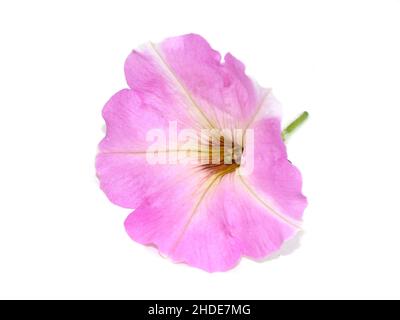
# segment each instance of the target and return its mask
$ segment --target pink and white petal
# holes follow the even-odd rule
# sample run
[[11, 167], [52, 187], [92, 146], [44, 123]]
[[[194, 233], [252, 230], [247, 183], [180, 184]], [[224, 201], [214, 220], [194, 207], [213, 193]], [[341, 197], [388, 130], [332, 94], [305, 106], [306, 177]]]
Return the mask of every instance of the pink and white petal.
[[153, 109], [171, 121], [179, 121], [187, 127], [195, 129], [199, 129], [203, 127], [210, 127], [210, 123], [192, 99], [190, 95], [181, 84], [172, 71], [159, 54], [152, 43], [148, 43], [137, 50], [133, 50], [126, 60], [125, 65], [125, 74], [128, 85], [139, 95], [144, 103], [152, 106]]
[[[147, 133], [152, 129], [161, 129], [168, 133], [169, 120], [151, 105], [144, 102], [137, 93], [128, 88], [119, 92], [112, 97], [103, 109], [103, 116], [106, 122], [106, 135], [99, 145], [99, 153], [96, 159], [96, 169], [101, 188], [112, 202], [121, 206], [131, 208], [138, 206], [146, 194], [153, 192], [166, 180], [172, 180], [178, 175], [186, 172], [188, 166], [180, 165], [165, 165], [148, 163], [146, 153], [151, 143], [146, 140]], [[178, 130], [182, 129], [181, 123], [178, 123]]]
[[216, 180], [210, 180], [206, 183], [199, 178], [194, 184], [192, 180], [151, 197], [129, 216], [125, 223], [126, 229], [131, 238], [140, 243], [156, 245], [162, 253], [168, 256], [177, 262], [183, 262], [210, 272], [224, 271], [234, 267], [243, 255], [257, 259], [264, 258], [279, 249], [284, 241], [294, 235], [297, 229], [273, 214], [265, 206], [249, 193], [246, 188], [234, 175], [230, 174]]
[[103, 109], [103, 117], [106, 123], [106, 135], [99, 145], [99, 152], [131, 152], [146, 151], [148, 146], [146, 139], [147, 131], [153, 128], [159, 128], [167, 130], [168, 126], [168, 121], [157, 113], [150, 105], [144, 103], [139, 95], [133, 91], [128, 89], [123, 89], [114, 95], [106, 104]]
[[159, 44], [147, 44], [137, 51], [133, 51], [126, 61], [125, 68], [126, 76], [129, 86], [145, 95], [155, 96], [159, 98], [160, 110], [166, 107], [170, 113], [170, 106], [180, 105], [182, 110], [187, 110], [189, 114], [204, 126], [209, 127], [222, 127], [226, 128], [243, 127], [260, 106], [268, 90], [262, 88], [252, 81], [245, 73], [244, 65], [230, 54], [225, 55], [225, 61], [221, 63], [221, 57], [219, 53], [211, 48], [205, 39], [195, 34], [190, 34], [168, 39]]
[[105, 193], [111, 202], [120, 206], [128, 208], [137, 208], [148, 195], [154, 193], [163, 188], [167, 185], [169, 189], [174, 187], [175, 180], [183, 176], [188, 176], [188, 171], [192, 170], [192, 165], [160, 164], [150, 164], [147, 160], [145, 155], [133, 153], [99, 153], [96, 159], [96, 168], [101, 188]]
[[206, 172], [200, 170], [188, 170], [185, 176], [178, 179], [174, 180], [172, 186], [166, 185], [155, 192], [149, 194], [139, 207], [127, 218], [125, 224], [128, 234], [136, 241], [143, 244], [154, 244], [164, 253], [170, 252], [179, 238], [181, 233], [194, 210], [196, 203], [206, 191], [209, 183]]
[[[279, 118], [271, 117], [273, 118], [264, 118], [255, 122], [249, 129], [254, 131], [254, 168], [251, 174], [243, 177], [255, 194], [256, 194], [278, 212], [290, 219], [300, 221], [304, 210], [307, 205], [307, 199], [302, 193], [302, 180], [301, 175], [298, 169], [288, 161], [287, 156], [286, 147], [281, 136], [281, 127]], [[246, 146], [243, 154], [246, 159]]]

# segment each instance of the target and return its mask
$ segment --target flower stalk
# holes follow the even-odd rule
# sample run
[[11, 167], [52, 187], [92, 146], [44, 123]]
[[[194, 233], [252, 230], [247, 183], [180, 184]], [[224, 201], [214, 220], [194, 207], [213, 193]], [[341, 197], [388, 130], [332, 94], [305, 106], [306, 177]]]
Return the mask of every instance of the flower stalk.
[[306, 111], [305, 111], [300, 115], [285, 128], [282, 132], [282, 139], [285, 141], [291, 134], [293, 132], [301, 125], [305, 122], [309, 115], [310, 114]]

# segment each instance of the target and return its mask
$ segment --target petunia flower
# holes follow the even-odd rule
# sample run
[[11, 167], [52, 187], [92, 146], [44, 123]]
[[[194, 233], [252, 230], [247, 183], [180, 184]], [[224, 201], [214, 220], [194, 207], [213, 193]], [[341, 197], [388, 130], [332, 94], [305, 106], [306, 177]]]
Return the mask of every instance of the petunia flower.
[[[125, 74], [129, 89], [124, 89], [115, 94], [104, 107], [103, 114], [106, 124], [106, 136], [100, 143], [96, 163], [97, 174], [101, 188], [112, 202], [123, 207], [135, 209], [126, 219], [125, 228], [130, 237], [141, 244], [156, 246], [161, 253], [176, 262], [183, 262], [210, 272], [227, 270], [235, 266], [242, 256], [258, 259], [263, 259], [280, 249], [283, 243], [299, 232], [303, 212], [308, 202], [301, 192], [302, 179], [299, 170], [289, 162], [281, 130], [281, 107], [269, 89], [262, 88], [245, 74], [245, 66], [228, 52], [223, 59], [201, 36], [190, 34], [167, 39], [159, 44], [150, 43], [131, 53], [125, 62]], [[197, 132], [198, 141], [192, 136], [183, 141], [178, 140], [152, 153], [167, 161], [162, 163], [149, 161], [149, 132], [164, 132], [171, 135], [171, 125], [179, 133], [187, 129]], [[220, 155], [220, 160], [206, 163], [215, 155]], [[219, 135], [224, 130], [229, 130], [232, 136]], [[242, 137], [234, 139], [235, 132], [242, 132]], [[201, 131], [206, 129], [213, 133], [205, 136]]]

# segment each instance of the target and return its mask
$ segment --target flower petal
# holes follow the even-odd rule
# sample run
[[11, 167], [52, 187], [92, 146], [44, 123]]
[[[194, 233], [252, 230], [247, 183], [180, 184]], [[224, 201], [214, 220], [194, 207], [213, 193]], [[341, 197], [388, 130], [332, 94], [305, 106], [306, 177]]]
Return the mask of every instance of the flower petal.
[[205, 127], [211, 127], [209, 120], [205, 117], [204, 113], [195, 102], [188, 91], [181, 84], [174, 73], [161, 57], [154, 44], [150, 43], [143, 46], [138, 50], [134, 50], [128, 57], [125, 63], [125, 74], [128, 85], [141, 97], [144, 103], [151, 105], [153, 109], [172, 121], [180, 121], [190, 128], [199, 129]]
[[182, 110], [188, 110], [191, 116], [197, 119], [204, 127], [223, 128], [242, 128], [262, 104], [264, 96], [269, 92], [255, 83], [245, 74], [245, 67], [241, 62], [228, 53], [222, 63], [220, 54], [211, 48], [207, 41], [198, 35], [189, 34], [183, 36], [167, 39], [158, 45], [150, 43], [135, 51], [128, 58], [125, 65], [126, 77], [130, 87], [143, 92], [151, 92], [163, 100], [166, 108], [170, 108], [171, 99], [175, 101], [178, 96]]
[[[137, 207], [145, 196], [149, 193], [155, 192], [164, 182], [170, 180], [172, 184], [174, 179], [178, 176], [186, 173], [190, 165], [163, 164], [149, 164], [145, 155], [150, 143], [146, 139], [146, 135], [151, 129], [158, 128], [168, 131], [169, 119], [165, 117], [169, 114], [162, 114], [147, 101], [143, 101], [141, 96], [128, 88], [119, 92], [112, 97], [103, 109], [103, 116], [106, 122], [107, 132], [105, 137], [99, 145], [99, 153], [96, 159], [96, 168], [101, 187], [112, 202], [121, 206], [131, 208]], [[178, 121], [178, 131], [183, 125]], [[169, 151], [171, 156], [174, 150], [164, 150]]]
[[126, 229], [131, 238], [140, 243], [155, 245], [159, 248], [160, 252], [170, 257], [175, 261], [187, 263], [210, 272], [227, 270], [235, 266], [242, 255], [258, 259], [263, 258], [278, 250], [284, 241], [294, 235], [297, 229], [273, 214], [267, 208], [248, 192], [246, 188], [234, 174], [229, 174], [221, 178], [217, 177], [210, 178], [205, 184], [201, 179], [189, 179], [150, 197], [128, 217], [125, 223]]
[[251, 80], [244, 72], [245, 68], [243, 64], [230, 54], [226, 54], [223, 64], [221, 61], [221, 57], [219, 53], [211, 48], [205, 39], [198, 35], [194, 34], [188, 34], [188, 35], [167, 39], [157, 46], [158, 50], [175, 74], [205, 112], [207, 116], [215, 123], [217, 127], [224, 128], [240, 127], [249, 120], [259, 106], [267, 90], [260, 87]]
[[[301, 192], [302, 184], [302, 180], [301, 175], [298, 169], [288, 161], [287, 156], [286, 147], [281, 136], [281, 132], [280, 119], [273, 117], [260, 119], [251, 125], [250, 129], [254, 130], [254, 169], [250, 175], [242, 178], [251, 190], [263, 201], [268, 204], [278, 212], [289, 219], [300, 220], [304, 210], [307, 205], [307, 200]], [[243, 155], [246, 157], [246, 147]]]

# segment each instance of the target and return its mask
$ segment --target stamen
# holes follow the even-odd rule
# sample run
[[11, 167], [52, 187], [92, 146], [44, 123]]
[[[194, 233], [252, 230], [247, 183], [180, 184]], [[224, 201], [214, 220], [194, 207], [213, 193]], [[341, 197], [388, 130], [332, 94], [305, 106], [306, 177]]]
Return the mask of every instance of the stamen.
[[210, 174], [216, 174], [220, 176], [233, 172], [240, 166], [240, 162], [243, 151], [243, 147], [239, 145], [235, 144], [233, 140], [223, 136], [215, 138], [209, 137], [208, 142], [208, 163], [201, 165], [201, 169], [210, 172]]

